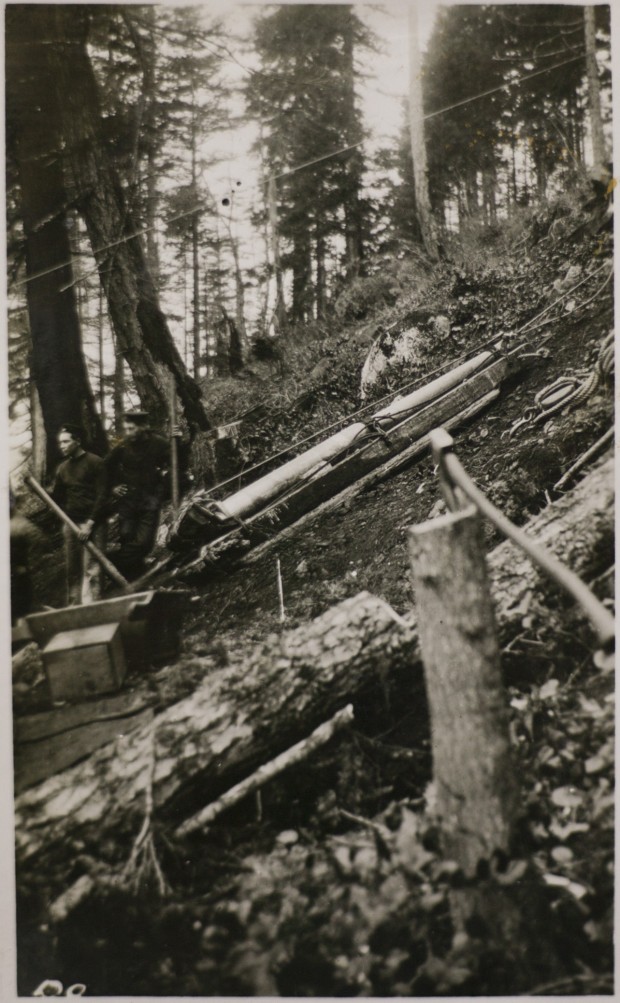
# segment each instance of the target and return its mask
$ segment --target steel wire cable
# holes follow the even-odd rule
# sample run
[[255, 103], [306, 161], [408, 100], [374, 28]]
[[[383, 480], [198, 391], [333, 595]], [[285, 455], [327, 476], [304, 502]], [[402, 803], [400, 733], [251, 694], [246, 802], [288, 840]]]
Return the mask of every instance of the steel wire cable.
[[[584, 54], [579, 54], [552, 66], [541, 69], [516, 80], [509, 82], [424, 115], [423, 120], [428, 120], [508, 88], [518, 86], [542, 74], [547, 73], [584, 58]], [[365, 139], [294, 166], [284, 171], [270, 175], [245, 191], [258, 191], [272, 180], [278, 180], [292, 175], [333, 157], [339, 156], [364, 144]], [[114, 247], [145, 235], [156, 229], [158, 224], [141, 228], [103, 245], [92, 252], [95, 257]], [[69, 260], [21, 279], [14, 284], [16, 288], [53, 273], [70, 265], [74, 259]], [[168, 224], [193, 215], [204, 209], [199, 202], [191, 208], [167, 218], [164, 222]]]
[[[219, 490], [253, 473], [272, 462], [313, 441], [329, 432], [358, 417], [403, 393], [458, 365], [474, 355], [497, 344], [503, 336], [499, 333], [478, 343], [465, 352], [427, 373], [397, 388], [375, 401], [303, 438], [234, 475], [205, 490], [205, 498]], [[539, 319], [559, 305], [577, 289], [600, 273], [610, 263], [604, 262], [598, 269], [586, 276], [514, 332], [510, 338], [517, 338]], [[516, 354], [524, 348], [520, 343], [507, 351], [506, 355]], [[613, 272], [613, 265], [610, 265], [610, 273], [596, 295], [605, 287]], [[243, 415], [232, 419], [225, 424], [233, 424], [241, 419]], [[532, 333], [538, 328], [534, 327], [528, 333]]]

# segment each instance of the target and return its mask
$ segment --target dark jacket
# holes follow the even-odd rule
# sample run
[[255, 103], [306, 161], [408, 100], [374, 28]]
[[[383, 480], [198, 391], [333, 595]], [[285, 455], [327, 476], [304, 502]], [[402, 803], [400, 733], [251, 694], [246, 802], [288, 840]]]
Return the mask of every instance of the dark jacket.
[[88, 452], [83, 452], [79, 455], [67, 458], [57, 468], [52, 493], [53, 498], [75, 522], [79, 523], [91, 518], [97, 521], [99, 517], [96, 513], [102, 513], [105, 494], [104, 462], [100, 457]]
[[143, 430], [133, 440], [124, 440], [112, 449], [104, 462], [105, 472], [105, 493], [109, 498], [114, 487], [124, 484], [128, 489], [127, 494], [117, 502], [119, 511], [153, 511], [159, 509], [168, 491], [167, 476], [170, 465], [170, 444], [165, 438], [148, 430]]

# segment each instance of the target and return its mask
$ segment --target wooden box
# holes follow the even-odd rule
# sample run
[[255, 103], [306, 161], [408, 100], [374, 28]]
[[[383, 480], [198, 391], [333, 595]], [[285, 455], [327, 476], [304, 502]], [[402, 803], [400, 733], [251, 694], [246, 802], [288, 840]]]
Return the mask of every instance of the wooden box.
[[42, 655], [51, 695], [53, 701], [68, 700], [80, 700], [93, 695], [115, 691], [120, 688], [126, 673], [125, 655], [121, 638], [121, 629], [119, 623], [106, 623], [60, 632], [53, 636], [43, 649]]
[[28, 615], [25, 619], [25, 627], [20, 630], [13, 628], [12, 637], [15, 646], [29, 640], [34, 640], [42, 650], [54, 636], [60, 633], [112, 623], [119, 623], [127, 667], [131, 672], [144, 672], [152, 665], [164, 664], [177, 656], [180, 646], [179, 634], [184, 600], [184, 593], [177, 591], [156, 592], [152, 590], [106, 600]]

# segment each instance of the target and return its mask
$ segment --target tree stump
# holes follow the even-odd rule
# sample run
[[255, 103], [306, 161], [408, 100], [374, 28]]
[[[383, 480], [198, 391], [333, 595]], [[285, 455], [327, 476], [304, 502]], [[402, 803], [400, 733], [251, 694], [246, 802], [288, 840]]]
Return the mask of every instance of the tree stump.
[[515, 992], [552, 977], [561, 970], [555, 946], [550, 939], [551, 917], [539, 880], [525, 860], [512, 861], [512, 870], [498, 878], [499, 864], [510, 859], [519, 801], [519, 787], [511, 754], [508, 721], [508, 702], [502, 681], [500, 655], [484, 551], [481, 519], [474, 505], [410, 529], [408, 539], [416, 596], [418, 629], [430, 714], [434, 788], [445, 857], [456, 861], [468, 880], [464, 887], [450, 891], [450, 909], [454, 928], [466, 939], [484, 967], [491, 957], [501, 958], [505, 970], [498, 980], [495, 971], [480, 972], [489, 995], [499, 992], [508, 971]]
[[485, 558], [480, 516], [473, 506], [411, 528], [408, 538], [417, 608], [418, 627], [431, 722], [434, 785], [436, 789], [437, 810], [442, 822], [445, 855], [457, 862], [467, 876], [474, 876], [479, 859], [488, 859], [497, 848], [507, 852], [517, 803], [517, 789], [510, 751], [506, 697], [501, 674], [499, 650]]

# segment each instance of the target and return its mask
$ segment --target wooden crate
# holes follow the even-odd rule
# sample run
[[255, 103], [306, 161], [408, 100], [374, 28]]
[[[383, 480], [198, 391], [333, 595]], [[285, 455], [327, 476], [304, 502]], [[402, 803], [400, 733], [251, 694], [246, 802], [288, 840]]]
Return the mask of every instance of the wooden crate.
[[119, 690], [126, 673], [126, 664], [119, 623], [105, 623], [92, 626], [62, 631], [53, 636], [43, 649], [42, 655], [51, 695], [53, 701], [70, 700], [80, 700], [93, 695]]
[[147, 670], [149, 666], [163, 664], [177, 656], [180, 645], [179, 633], [185, 594], [177, 589], [163, 592], [147, 591], [86, 604], [30, 614], [12, 630], [12, 639], [15, 646], [34, 639], [42, 650], [54, 636], [62, 632], [92, 627], [102, 624], [119, 623], [128, 671], [141, 673]]

